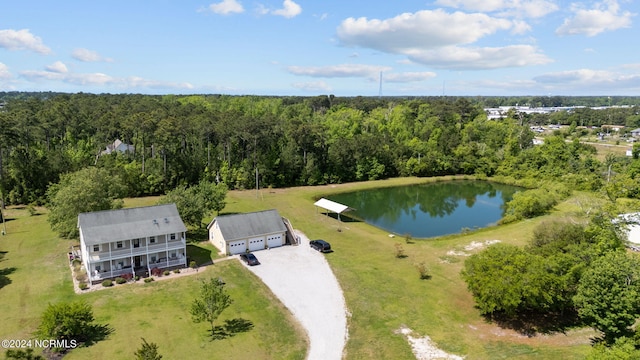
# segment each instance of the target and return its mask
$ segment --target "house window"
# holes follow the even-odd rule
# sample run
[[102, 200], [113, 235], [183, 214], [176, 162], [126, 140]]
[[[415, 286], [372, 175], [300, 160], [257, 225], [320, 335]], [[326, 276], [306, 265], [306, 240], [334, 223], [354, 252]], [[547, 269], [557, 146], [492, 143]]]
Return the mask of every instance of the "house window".
[[116, 247], [119, 249], [123, 248], [123, 243], [122, 241], [119, 241], [116, 243]]
[[135, 248], [139, 248], [140, 246], [140, 239], [134, 239], [133, 242], [133, 247]]
[[170, 239], [171, 241], [176, 240], [176, 235], [177, 234], [173, 233], [171, 234], [170, 235]]
[[100, 265], [96, 265], [95, 268], [96, 271], [99, 272], [101, 271], [101, 266]]
[[156, 243], [156, 239], [155, 236], [151, 236], [149, 239], [150, 244], [154, 244]]
[[151, 263], [155, 263], [157, 258], [155, 257], [157, 256], [151, 256]]
[[99, 252], [100, 250], [100, 246], [99, 244], [95, 244], [94, 246], [93, 244], [93, 251], [95, 252]]

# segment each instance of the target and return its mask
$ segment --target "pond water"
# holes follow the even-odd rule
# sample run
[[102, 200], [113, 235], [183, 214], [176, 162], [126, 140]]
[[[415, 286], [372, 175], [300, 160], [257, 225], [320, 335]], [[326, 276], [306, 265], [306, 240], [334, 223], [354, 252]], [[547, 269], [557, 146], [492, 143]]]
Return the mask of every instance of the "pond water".
[[413, 238], [425, 238], [458, 233], [466, 229], [474, 229], [492, 226], [504, 216], [505, 203], [511, 200], [514, 193], [523, 189], [517, 187], [482, 181], [457, 180], [444, 182], [367, 190], [331, 195], [328, 199], [350, 206], [356, 210], [344, 214], [342, 218], [351, 217], [398, 235], [410, 234]]

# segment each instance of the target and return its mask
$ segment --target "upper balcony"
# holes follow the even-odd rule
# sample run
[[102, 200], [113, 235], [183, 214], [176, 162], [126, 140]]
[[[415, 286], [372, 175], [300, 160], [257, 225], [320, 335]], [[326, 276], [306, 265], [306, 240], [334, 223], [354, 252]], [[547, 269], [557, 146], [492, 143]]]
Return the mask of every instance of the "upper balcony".
[[89, 252], [89, 260], [93, 262], [135, 256], [144, 255], [149, 253], [153, 253], [165, 250], [174, 250], [184, 248], [186, 245], [186, 238], [177, 236], [175, 240], [171, 240], [168, 236], [166, 240], [163, 236], [162, 240], [157, 240], [152, 243], [137, 244], [130, 240], [120, 242], [122, 247], [118, 248], [119, 241], [101, 245], [101, 251], [97, 252]]

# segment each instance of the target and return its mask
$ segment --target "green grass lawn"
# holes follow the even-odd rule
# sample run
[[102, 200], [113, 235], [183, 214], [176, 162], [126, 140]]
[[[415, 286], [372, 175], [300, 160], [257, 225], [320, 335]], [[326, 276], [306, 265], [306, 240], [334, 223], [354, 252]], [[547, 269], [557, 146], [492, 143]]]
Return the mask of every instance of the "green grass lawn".
[[[169, 275], [167, 279], [146, 284], [141, 281], [78, 295], [74, 293], [66, 253], [73, 241], [61, 240], [49, 229], [44, 208], [39, 210], [42, 215], [29, 216], [27, 210], [14, 208], [7, 211], [7, 235], [0, 238], [0, 251], [6, 252], [5, 259], [0, 265], [10, 282], [0, 289], [0, 306], [3, 310], [0, 322], [0, 339], [30, 339], [39, 324], [40, 316], [48, 304], [63, 301], [83, 300], [92, 305], [97, 322], [110, 327], [113, 331], [106, 340], [71, 351], [64, 359], [128, 359], [140, 346], [142, 337], [159, 345], [159, 352], [167, 359], [244, 359], [249, 358], [272, 359], [304, 359], [307, 347], [306, 335], [297, 322], [261, 281], [236, 261], [222, 261], [188, 276]], [[190, 304], [199, 292], [200, 281], [211, 277], [223, 278], [234, 302], [220, 317], [218, 324], [223, 325], [225, 320], [240, 319], [250, 326], [225, 339], [212, 341], [207, 336], [208, 324], [194, 324], [189, 313]], [[201, 263], [217, 258], [217, 253], [209, 243], [189, 244], [189, 254]], [[135, 203], [139, 206], [150, 204], [142, 199], [136, 199]]]
[[[350, 317], [346, 355], [348, 359], [414, 359], [410, 346], [404, 337], [394, 332], [404, 325], [414, 330], [414, 336], [429, 336], [443, 350], [472, 359], [580, 359], [590, 350], [591, 329], [582, 329], [529, 337], [485, 321], [474, 307], [473, 300], [459, 274], [466, 256], [449, 254], [453, 249], [461, 254], [470, 243], [494, 240], [520, 245], [528, 241], [535, 226], [546, 219], [574, 213], [575, 207], [571, 199], [560, 205], [554, 213], [535, 219], [454, 236], [421, 240], [406, 245], [404, 237], [390, 238], [387, 233], [362, 222], [340, 222], [317, 211], [313, 204], [318, 197], [332, 193], [373, 187], [402, 185], [435, 180], [404, 178], [381, 181], [312, 187], [230, 192], [223, 214], [275, 208], [311, 239], [322, 238], [328, 240], [335, 251], [326, 255], [344, 291]], [[114, 331], [109, 338], [90, 347], [74, 350], [68, 357], [72, 359], [97, 358], [130, 358], [141, 342], [140, 337], [158, 344], [165, 358], [229, 358], [294, 359], [305, 358], [306, 338], [286, 310], [260, 281], [235, 261], [216, 261], [218, 254], [208, 243], [195, 243], [189, 252], [202, 260], [211, 259], [215, 264], [202, 273], [148, 284], [131, 284], [81, 295], [74, 295], [65, 255], [70, 242], [58, 239], [49, 229], [45, 215], [29, 216], [26, 210], [9, 211], [8, 235], [0, 239], [0, 250], [8, 252], [0, 268], [17, 268], [7, 276], [12, 282], [0, 289], [0, 304], [5, 317], [0, 324], [0, 337], [5, 338], [28, 338], [38, 325], [39, 317], [47, 303], [63, 300], [84, 299], [93, 305], [97, 320], [112, 327]], [[239, 318], [250, 321], [255, 327], [225, 340], [209, 341], [206, 337], [206, 325], [192, 323], [187, 308], [198, 291], [199, 278], [224, 277], [235, 303], [223, 313], [221, 321]], [[128, 199], [125, 206], [153, 205], [158, 198]], [[416, 266], [425, 262], [432, 276], [431, 280], [420, 280]], [[395, 257], [395, 243], [400, 243], [408, 256], [400, 259]]]
[[[589, 342], [593, 331], [581, 329], [564, 333], [528, 337], [508, 329], [502, 329], [485, 321], [474, 307], [473, 300], [460, 276], [465, 257], [447, 255], [450, 250], [462, 250], [471, 243], [497, 240], [522, 246], [528, 241], [535, 226], [546, 219], [569, 214], [576, 210], [569, 199], [552, 214], [532, 220], [481, 230], [467, 234], [415, 241], [408, 245], [402, 237], [390, 238], [386, 232], [361, 222], [341, 222], [318, 211], [312, 204], [318, 197], [334, 193], [383, 186], [392, 186], [436, 180], [428, 179], [404, 178], [372, 182], [261, 191], [258, 197], [255, 191], [231, 192], [225, 212], [238, 212], [275, 208], [311, 239], [321, 238], [329, 241], [335, 251], [326, 255], [344, 291], [348, 309], [352, 316], [349, 320], [349, 338], [346, 350], [348, 359], [410, 359], [414, 358], [406, 338], [393, 333], [403, 325], [415, 330], [415, 335], [428, 335], [444, 350], [473, 359], [519, 358], [582, 359], [590, 348]], [[429, 280], [421, 280], [415, 265], [425, 262], [433, 277]], [[400, 259], [395, 257], [395, 243], [401, 243], [408, 257]]]

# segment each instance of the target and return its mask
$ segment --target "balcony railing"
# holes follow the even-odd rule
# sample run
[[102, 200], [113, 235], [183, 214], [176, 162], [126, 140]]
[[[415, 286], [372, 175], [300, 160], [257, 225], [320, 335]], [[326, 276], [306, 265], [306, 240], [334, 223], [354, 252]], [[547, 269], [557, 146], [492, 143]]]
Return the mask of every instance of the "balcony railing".
[[148, 245], [149, 246], [142, 246], [135, 248], [113, 249], [110, 251], [91, 252], [88, 259], [93, 262], [127, 257], [132, 255], [135, 256], [150, 254], [156, 252], [160, 252], [166, 250], [173, 250], [182, 248], [186, 245], [184, 237], [174, 240], [170, 240], [166, 242], [162, 242]]
[[153, 263], [149, 263], [149, 268], [153, 269], [154, 268], [163, 268], [177, 266], [186, 265], [186, 258], [169, 258], [171, 259], [157, 261]]

